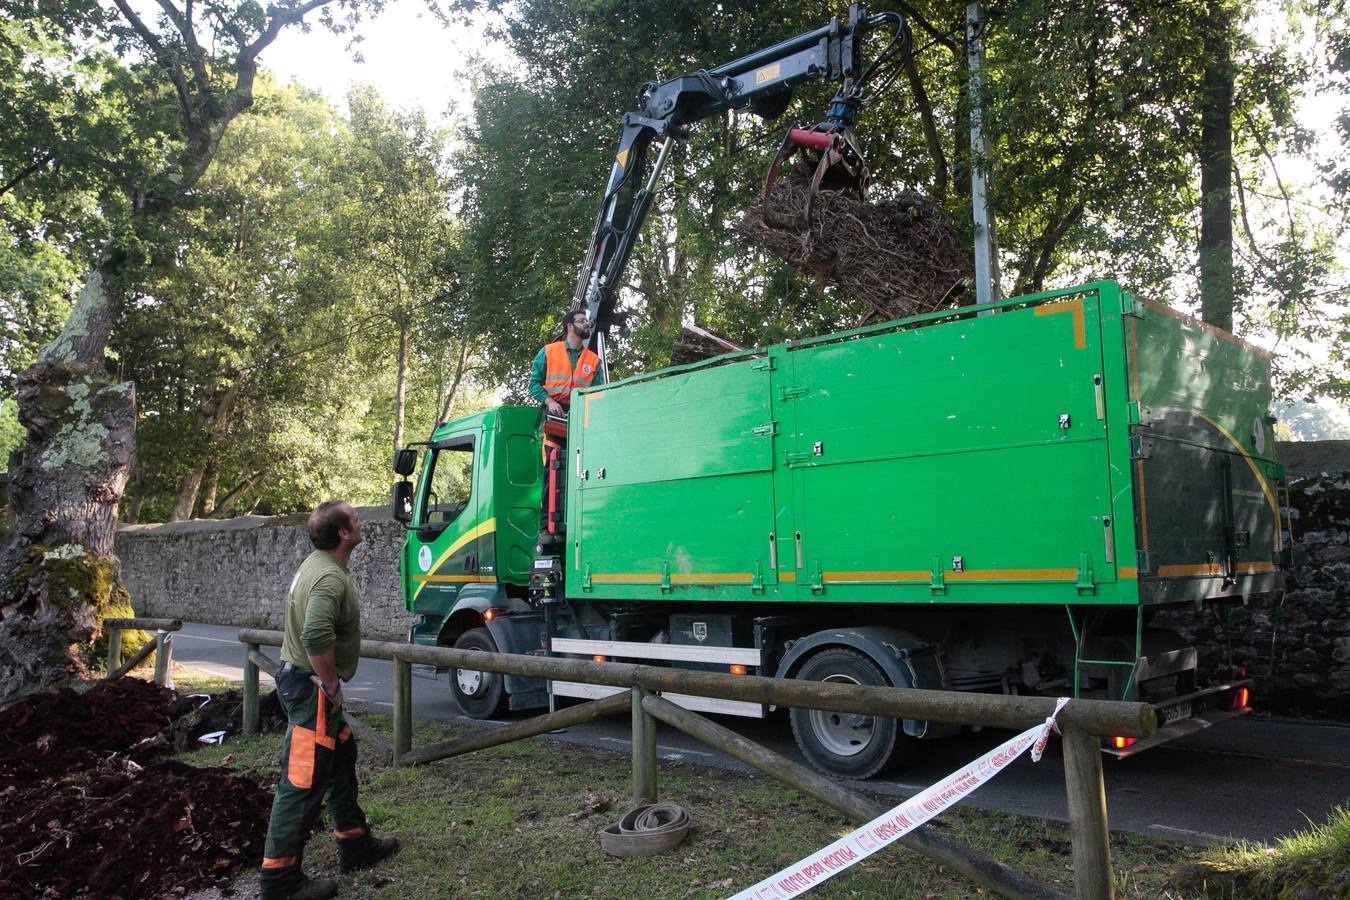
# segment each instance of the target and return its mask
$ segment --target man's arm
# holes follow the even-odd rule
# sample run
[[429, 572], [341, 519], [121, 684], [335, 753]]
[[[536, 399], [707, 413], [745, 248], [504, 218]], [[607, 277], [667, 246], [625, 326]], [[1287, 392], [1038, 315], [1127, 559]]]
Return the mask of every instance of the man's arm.
[[539, 404], [546, 404], [549, 396], [543, 385], [546, 369], [546, 351], [541, 347], [533, 361], [529, 385], [529, 393]]
[[330, 698], [336, 697], [340, 689], [335, 660], [336, 627], [337, 615], [344, 587], [336, 576], [326, 575], [319, 578], [310, 590], [306, 605], [306, 613], [300, 640], [312, 668], [321, 681], [323, 688]]
[[319, 679], [321, 687], [330, 700], [339, 701], [341, 684], [337, 674], [335, 659], [335, 647], [330, 646], [327, 650], [318, 655], [309, 655], [308, 658], [311, 668]]

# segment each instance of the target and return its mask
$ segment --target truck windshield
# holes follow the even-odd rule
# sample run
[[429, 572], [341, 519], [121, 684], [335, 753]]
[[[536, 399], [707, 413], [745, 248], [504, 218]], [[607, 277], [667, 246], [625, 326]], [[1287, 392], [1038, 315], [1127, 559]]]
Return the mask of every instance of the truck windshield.
[[472, 485], [473, 442], [470, 440], [452, 448], [444, 448], [433, 450], [430, 463], [429, 488], [424, 500], [422, 521], [417, 524], [440, 525], [454, 521], [464, 510], [470, 501]]

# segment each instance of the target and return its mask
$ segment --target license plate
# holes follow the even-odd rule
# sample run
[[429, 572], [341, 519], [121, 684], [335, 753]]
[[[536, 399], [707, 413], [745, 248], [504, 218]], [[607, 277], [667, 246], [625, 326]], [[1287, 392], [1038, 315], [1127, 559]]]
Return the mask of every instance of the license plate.
[[1190, 701], [1182, 703], [1163, 707], [1160, 711], [1161, 724], [1165, 725], [1177, 721], [1191, 717], [1192, 713], [1192, 705]]

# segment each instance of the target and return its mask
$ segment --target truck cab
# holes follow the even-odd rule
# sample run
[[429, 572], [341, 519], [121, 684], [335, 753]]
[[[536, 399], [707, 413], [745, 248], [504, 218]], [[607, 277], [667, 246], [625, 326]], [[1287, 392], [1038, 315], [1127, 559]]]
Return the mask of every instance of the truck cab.
[[[400, 481], [395, 487], [395, 515], [409, 528], [400, 559], [401, 582], [407, 608], [416, 616], [409, 638], [414, 643], [496, 652], [526, 653], [538, 650], [543, 619], [525, 601], [540, 516], [541, 453], [536, 408], [510, 405], [490, 409], [437, 427], [429, 440], [410, 446], [396, 467], [405, 478], [416, 472], [416, 481]], [[543, 684], [531, 679], [457, 670], [451, 673], [451, 692], [466, 714], [488, 718], [506, 709], [542, 705]]]

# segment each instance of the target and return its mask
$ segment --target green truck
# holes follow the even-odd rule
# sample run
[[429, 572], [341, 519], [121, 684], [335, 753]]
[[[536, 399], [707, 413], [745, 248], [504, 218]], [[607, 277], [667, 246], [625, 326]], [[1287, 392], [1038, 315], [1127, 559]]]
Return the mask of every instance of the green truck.
[[[1283, 474], [1273, 455], [1269, 356], [1239, 339], [1103, 282], [720, 356], [623, 380], [575, 395], [568, 428], [561, 541], [540, 545], [542, 468], [537, 408], [506, 405], [442, 425], [420, 449], [398, 453], [395, 513], [409, 528], [400, 566], [414, 642], [491, 651], [550, 654], [848, 683], [1137, 700], [1156, 705], [1163, 728], [1146, 741], [1108, 740], [1106, 750], [1122, 755], [1249, 710], [1253, 682], [1235, 667], [1201, 671], [1196, 651], [1175, 632], [1149, 625], [1158, 610], [1223, 608], [1282, 590], [1289, 554], [1282, 537], [1279, 495]], [[791, 710], [791, 727], [808, 761], [835, 776], [868, 778], [956, 729], [935, 723]], [[483, 717], [613, 690], [453, 669], [450, 692], [467, 715]], [[772, 711], [755, 704], [673, 697], [691, 709], [763, 717]]]

